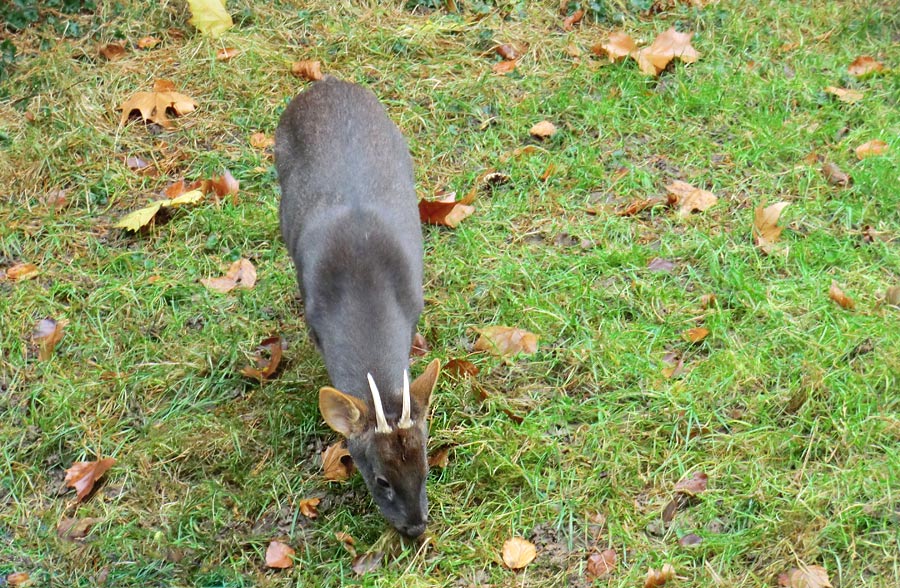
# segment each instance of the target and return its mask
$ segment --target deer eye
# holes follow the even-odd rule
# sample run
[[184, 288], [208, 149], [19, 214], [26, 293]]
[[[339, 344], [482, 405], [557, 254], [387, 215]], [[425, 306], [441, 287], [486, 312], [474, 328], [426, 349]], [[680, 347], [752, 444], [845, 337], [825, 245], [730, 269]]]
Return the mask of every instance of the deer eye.
[[380, 476], [376, 477], [376, 482], [381, 488], [386, 489], [390, 489], [391, 487], [390, 483], [384, 478]]

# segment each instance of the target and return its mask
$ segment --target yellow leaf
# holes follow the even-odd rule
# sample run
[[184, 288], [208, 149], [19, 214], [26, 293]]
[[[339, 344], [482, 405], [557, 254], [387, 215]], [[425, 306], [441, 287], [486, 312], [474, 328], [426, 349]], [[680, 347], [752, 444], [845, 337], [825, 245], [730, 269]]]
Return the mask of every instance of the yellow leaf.
[[188, 0], [189, 7], [192, 14], [189, 24], [193, 25], [203, 34], [215, 38], [219, 36], [234, 25], [231, 17], [225, 8], [225, 4], [224, 0]]
[[166, 201], [161, 201], [163, 207], [172, 206], [178, 206], [184, 204], [194, 204], [200, 201], [204, 195], [201, 190], [191, 190], [173, 199]]
[[128, 230], [135, 231], [139, 230], [150, 222], [164, 204], [170, 202], [167, 200], [160, 200], [152, 203], [148, 206], [130, 213], [123, 217], [119, 222], [114, 225], [117, 228], [122, 228]]
[[505, 565], [511, 569], [520, 569], [525, 567], [535, 559], [536, 555], [536, 546], [532, 543], [520, 537], [513, 537], [505, 542], [502, 549], [502, 558]]

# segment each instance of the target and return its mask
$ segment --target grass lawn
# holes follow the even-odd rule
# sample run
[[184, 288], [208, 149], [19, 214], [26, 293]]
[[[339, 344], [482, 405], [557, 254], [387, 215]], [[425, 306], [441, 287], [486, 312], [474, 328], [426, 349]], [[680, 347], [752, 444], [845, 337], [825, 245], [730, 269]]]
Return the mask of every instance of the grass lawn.
[[[32, 280], [0, 279], [0, 587], [11, 572], [27, 572], [36, 586], [641, 586], [648, 569], [671, 564], [679, 575], [665, 586], [773, 587], [790, 568], [822, 565], [835, 587], [900, 586], [900, 309], [882, 301], [900, 277], [900, 15], [890, 0], [661, 2], [675, 7], [647, 16], [591, 15], [565, 32], [557, 1], [470, 3], [460, 15], [392, 2], [232, 2], [228, 5], [237, 25], [216, 42], [195, 33], [185, 2], [100, 2], [93, 13], [46, 12], [39, 23], [4, 36], [19, 52], [0, 80], [0, 270], [32, 262], [40, 271]], [[432, 349], [411, 368], [416, 376], [431, 358], [467, 358], [481, 370], [475, 379], [441, 378], [433, 398], [432, 447], [451, 445], [448, 467], [432, 469], [428, 483], [432, 519], [424, 544], [404, 543], [389, 531], [358, 476], [340, 484], [324, 480], [319, 453], [338, 438], [322, 423], [314, 398], [328, 376], [305, 331], [293, 270], [277, 228], [278, 193], [271, 150], [250, 145], [254, 132], [271, 136], [287, 100], [306, 85], [289, 71], [296, 59], [320, 59], [325, 72], [363, 84], [375, 91], [410, 141], [422, 197], [444, 190], [465, 194], [488, 168], [508, 174], [509, 182], [479, 191], [474, 214], [454, 229], [426, 226], [426, 306], [419, 327]], [[695, 33], [696, 64], [675, 63], [658, 78], [642, 75], [633, 60], [610, 64], [589, 49], [617, 29], [647, 43], [670, 26]], [[209, 178], [226, 168], [241, 182], [239, 195], [176, 210], [138, 234], [112, 227], [121, 216], [150, 202], [173, 180]], [[120, 103], [164, 78], [199, 104], [169, 130], [135, 120], [119, 128]], [[615, 212], [640, 198], [662, 198], [673, 179], [715, 192], [717, 205], [684, 218], [665, 205], [624, 217]], [[476, 327], [514, 325], [540, 336], [537, 353], [505, 360], [472, 351]], [[277, 333], [289, 343], [278, 375], [264, 385], [240, 375], [260, 340]], [[73, 462], [109, 456], [118, 460], [91, 497], [80, 504], [62, 481]], [[200, 284], [242, 257], [252, 260], [260, 279], [254, 288], [218, 294]], [[754, 208], [785, 200], [781, 239], [767, 255], [753, 241]], [[48, 317], [70, 321], [50, 360], [38, 361], [29, 338], [36, 321]], [[537, 544], [535, 561], [517, 573], [502, 566], [500, 548], [513, 535]], [[662, 521], [677, 482], [700, 472], [708, 475], [708, 489]], [[357, 577], [337, 532], [351, 534], [357, 551], [385, 550], [381, 568]], [[265, 568], [264, 552], [274, 538], [296, 549], [296, 565], [283, 571]], [[593, 581], [585, 571], [590, 554], [614, 548], [618, 562], [611, 575]], [[509, 75], [492, 73], [498, 43], [517, 44], [524, 53]], [[888, 70], [859, 80], [846, 70], [858, 55], [875, 56]], [[96, 519], [84, 538], [59, 536], [65, 518]], [[876, 138], [889, 144], [885, 154], [858, 160], [853, 149]], [[852, 177], [850, 186], [832, 185], [820, 169], [831, 161]], [[532, 124], [553, 121], [559, 132], [543, 142], [528, 136]], [[859, 90], [863, 98], [848, 104], [824, 92], [828, 85]], [[127, 45], [124, 57], [108, 62], [96, 48], [112, 41]], [[856, 304], [847, 310], [828, 298], [833, 280]], [[137, 173], [125, 166], [125, 157], [141, 157], [158, 173]], [[301, 515], [299, 501], [320, 497], [318, 518]], [[694, 326], [710, 330], [705, 340], [690, 344], [681, 334]], [[684, 361], [681, 374], [665, 372], [667, 355]], [[223, 46], [241, 50], [230, 62], [215, 59]], [[151, 49], [136, 48], [145, 35], [161, 40]], [[703, 540], [690, 548], [678, 542], [688, 533]]]

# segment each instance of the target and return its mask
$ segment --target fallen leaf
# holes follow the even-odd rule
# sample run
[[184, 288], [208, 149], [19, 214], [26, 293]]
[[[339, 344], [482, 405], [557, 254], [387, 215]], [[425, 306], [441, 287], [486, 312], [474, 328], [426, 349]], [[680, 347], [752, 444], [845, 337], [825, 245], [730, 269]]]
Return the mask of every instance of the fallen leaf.
[[715, 294], [705, 294], [700, 297], [700, 304], [701, 308], [706, 309], [713, 307], [717, 304], [717, 298]]
[[667, 563], [663, 566], [662, 570], [658, 571], [653, 568], [649, 569], [647, 574], [645, 577], [644, 588], [658, 588], [666, 584], [667, 581], [673, 579], [675, 576], [675, 571], [673, 566]]
[[375, 570], [380, 566], [383, 556], [383, 552], [379, 551], [372, 551], [374, 552], [365, 553], [354, 557], [351, 563], [351, 569], [359, 576]]
[[126, 52], [126, 48], [123, 45], [115, 43], [111, 43], [101, 46], [99, 49], [99, 53], [106, 59], [110, 61], [116, 60], [124, 56]]
[[708, 482], [708, 475], [702, 472], [696, 472], [689, 478], [685, 478], [676, 483], [674, 490], [677, 493], [681, 493], [693, 497], [705, 492]]
[[674, 263], [668, 260], [661, 258], [653, 258], [648, 264], [648, 269], [652, 272], [671, 273], [675, 267]]
[[535, 353], [537, 349], [538, 338], [535, 334], [514, 327], [498, 326], [490, 326], [475, 330], [480, 334], [473, 347], [477, 351], [484, 351], [500, 357], [510, 357], [520, 353], [531, 354]]
[[136, 156], [127, 156], [124, 161], [127, 168], [132, 171], [138, 171], [143, 170], [149, 167], [149, 164], [141, 158]]
[[687, 63], [693, 63], [698, 60], [699, 54], [690, 43], [693, 33], [680, 33], [673, 26], [659, 35], [650, 46], [635, 51], [631, 55], [638, 63], [639, 69], [644, 73], [649, 75], [658, 76], [668, 65], [676, 57]]
[[869, 157], [880, 156], [887, 152], [889, 147], [885, 141], [875, 139], [862, 144], [855, 149], [855, 153], [858, 159], [861, 160]]
[[7, 575], [5, 578], [6, 585], [11, 588], [25, 588], [32, 585], [32, 582], [28, 573], [24, 572], [14, 572]]
[[34, 264], [30, 263], [18, 263], [6, 269], [6, 274], [8, 279], [14, 281], [22, 281], [31, 279], [36, 277], [40, 272], [39, 268]]
[[754, 214], [754, 232], [756, 244], [765, 253], [771, 253], [784, 228], [777, 225], [778, 220], [782, 212], [789, 202], [779, 202], [766, 207], [760, 206], [755, 209]]
[[645, 199], [638, 199], [633, 201], [627, 205], [617, 210], [615, 214], [623, 217], [628, 216], [632, 216], [658, 205], [663, 204], [664, 200], [657, 198], [647, 198]]
[[165, 128], [172, 128], [173, 126], [167, 115], [167, 110], [171, 109], [176, 115], [181, 116], [196, 110], [197, 104], [191, 97], [174, 91], [174, 85], [166, 80], [157, 80], [154, 85], [154, 92], [137, 92], [121, 105], [122, 114], [120, 120], [120, 126], [126, 123], [132, 111], [139, 111], [143, 120], [149, 122], [154, 122]]
[[320, 498], [314, 498], [307, 498], [299, 500], [299, 509], [301, 513], [308, 518], [313, 519], [318, 516], [317, 505], [321, 502]]
[[571, 31], [577, 23], [578, 24], [583, 18], [586, 12], [582, 9], [578, 9], [571, 15], [564, 19], [563, 24], [563, 29], [566, 31]]
[[57, 535], [62, 539], [68, 541], [77, 541], [85, 538], [88, 534], [91, 528], [103, 519], [90, 517], [81, 519], [65, 517], [60, 520], [57, 526]]
[[420, 357], [426, 355], [430, 351], [430, 347], [422, 334], [416, 332], [413, 338], [410, 353], [411, 356], [416, 357]]
[[268, 136], [264, 133], [258, 132], [251, 135], [250, 139], [250, 143], [251, 147], [258, 149], [265, 149], [274, 145], [274, 138]]
[[428, 456], [428, 463], [429, 467], [447, 468], [449, 461], [449, 453], [452, 448], [452, 445], [445, 445], [440, 447]]
[[423, 199], [419, 201], [418, 205], [420, 221], [424, 223], [455, 228], [463, 220], [474, 213], [475, 209], [473, 206], [459, 202], [429, 201]]
[[226, 169], [223, 175], [214, 178], [210, 180], [210, 186], [218, 197], [223, 197], [227, 195], [233, 195], [238, 193], [239, 189], [239, 181], [234, 178], [230, 171]]
[[120, 228], [132, 231], [137, 231], [151, 222], [162, 207], [163, 203], [169, 201], [156, 201], [145, 207], [132, 212], [121, 218], [113, 227]]
[[143, 49], [150, 49], [158, 45], [161, 41], [154, 37], [150, 36], [146, 36], [139, 39], [137, 43], [138, 48]]
[[702, 538], [694, 533], [690, 533], [681, 537], [678, 541], [679, 545], [683, 547], [690, 547], [698, 545], [702, 543]]
[[451, 359], [444, 365], [443, 370], [450, 375], [457, 377], [476, 377], [480, 370], [472, 363], [466, 360], [458, 359]]
[[838, 285], [836, 281], [832, 281], [829, 291], [829, 297], [844, 309], [850, 310], [854, 309], [855, 305], [854, 301], [845, 294]]
[[699, 343], [708, 336], [710, 331], [706, 328], [702, 327], [697, 327], [686, 330], [682, 333], [682, 337], [687, 341], [691, 343]]
[[848, 73], [856, 77], [863, 77], [869, 74], [877, 73], [884, 70], [884, 65], [870, 56], [859, 56], [848, 67]]
[[321, 80], [323, 76], [321, 69], [321, 62], [317, 60], [303, 60], [292, 63], [291, 70], [292, 75], [308, 81], [314, 81]]
[[885, 295], [885, 303], [892, 306], [896, 306], [900, 307], [900, 286], [892, 286], [887, 289]]
[[637, 46], [634, 40], [628, 35], [623, 32], [613, 32], [605, 43], [601, 43], [592, 48], [593, 53], [600, 55], [606, 54], [611, 62], [619, 61], [627, 57], [637, 50]]
[[81, 501], [90, 494], [96, 481], [99, 480], [110, 467], [116, 463], [115, 458], [104, 458], [96, 461], [86, 462], [76, 462], [70, 468], [66, 470], [65, 483], [67, 487], [72, 487], [76, 489], [77, 500]]
[[284, 569], [294, 567], [293, 557], [295, 554], [295, 550], [286, 544], [274, 540], [271, 541], [266, 550], [265, 559], [266, 566], [270, 568]]
[[536, 556], [536, 548], [534, 544], [524, 538], [514, 537], [505, 542], [502, 549], [502, 558], [505, 565], [509, 568], [515, 570], [523, 568], [533, 561]]
[[832, 185], [847, 187], [850, 183], [850, 179], [849, 175], [845, 173], [835, 164], [831, 162], [826, 162], [822, 167], [822, 172], [827, 182]]
[[226, 47], [218, 50], [216, 54], [216, 59], [219, 61], [228, 61], [240, 54], [242, 52], [238, 49], [233, 47]]
[[281, 360], [284, 347], [284, 343], [280, 336], [275, 336], [264, 339], [257, 348], [255, 366], [246, 366], [241, 370], [241, 374], [247, 377], [254, 378], [261, 382], [265, 381], [275, 373]]
[[814, 565], [801, 567], [800, 569], [794, 568], [785, 574], [780, 574], [778, 579], [779, 585], [789, 588], [832, 588], [827, 572], [822, 566]]
[[334, 534], [336, 540], [337, 540], [346, 546], [354, 547], [355, 543], [355, 539], [349, 534], [345, 532], [341, 532], [339, 531]]
[[592, 580], [605, 577], [610, 574], [615, 570], [617, 562], [617, 555], [615, 549], [607, 549], [599, 553], [594, 553], [589, 556], [587, 563], [587, 572], [588, 578]]
[[233, 21], [226, 9], [224, 0], [187, 0], [192, 16], [188, 22], [196, 28], [203, 34], [211, 37], [216, 38], [233, 26]]
[[553, 136], [557, 131], [556, 126], [551, 122], [544, 120], [533, 125], [529, 132], [534, 137], [542, 139]]
[[543, 182], [547, 181], [556, 171], [556, 163], [550, 162], [547, 166], [544, 171], [539, 178]]
[[832, 86], [825, 87], [825, 92], [834, 95], [841, 101], [850, 104], [855, 103], [863, 99], [864, 95], [861, 91], [852, 89], [840, 88]]
[[39, 321], [35, 326], [32, 332], [31, 339], [34, 344], [38, 346], [38, 356], [40, 361], [48, 361], [52, 356], [56, 346], [63, 337], [65, 326], [70, 322], [66, 319], [62, 319], [58, 321], [50, 318], [46, 318]]
[[697, 188], [687, 183], [676, 180], [666, 186], [669, 196], [669, 204], [679, 206], [679, 215], [683, 217], [689, 216], [694, 211], [702, 212], [711, 207], [717, 203], [717, 197], [711, 192]]
[[675, 353], [670, 351], [666, 353], [663, 359], [663, 363], [667, 366], [661, 370], [662, 373], [665, 378], [673, 378], [681, 375], [684, 371], [684, 360]]
[[257, 275], [256, 270], [252, 263], [247, 259], [241, 258], [233, 263], [229, 268], [223, 277], [201, 279], [200, 282], [209, 289], [222, 293], [226, 293], [237, 287], [248, 289], [253, 288], [256, 282]]
[[497, 62], [492, 66], [492, 70], [495, 74], [500, 75], [504, 75], [510, 73], [515, 70], [517, 64], [517, 60], [503, 60], [498, 62]]
[[345, 442], [341, 441], [334, 444], [326, 448], [322, 454], [324, 476], [327, 480], [336, 481], [343, 481], [348, 479], [354, 471], [354, 465], [351, 457], [346, 447]]
[[501, 44], [495, 48], [496, 53], [505, 60], [516, 60], [520, 57], [520, 53], [518, 49], [513, 45], [509, 44]]

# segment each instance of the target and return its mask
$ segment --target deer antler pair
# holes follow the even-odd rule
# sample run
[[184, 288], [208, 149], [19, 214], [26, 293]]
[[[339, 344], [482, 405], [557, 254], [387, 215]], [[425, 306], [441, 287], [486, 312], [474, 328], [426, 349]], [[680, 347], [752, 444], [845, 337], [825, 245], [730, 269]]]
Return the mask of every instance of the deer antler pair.
[[[388, 424], [385, 416], [379, 392], [372, 376], [369, 372], [367, 376], [370, 389], [372, 393], [376, 419], [376, 427], [375, 431], [378, 433], [391, 433], [392, 429]], [[402, 409], [401, 416], [397, 424], [398, 429], [407, 429], [413, 426], [413, 422], [410, 417], [410, 388], [408, 375], [408, 371], [404, 370], [402, 401]]]

